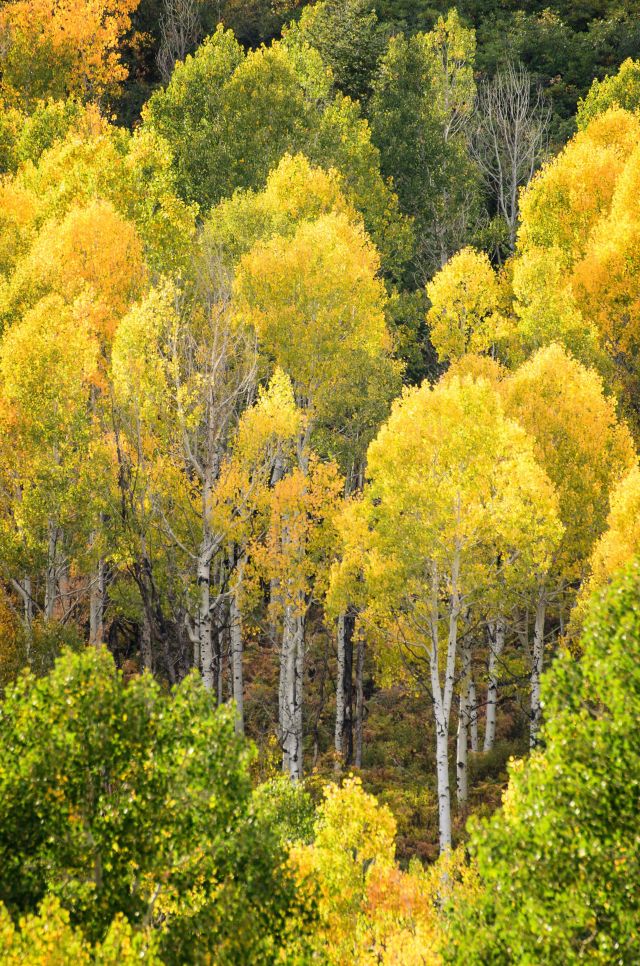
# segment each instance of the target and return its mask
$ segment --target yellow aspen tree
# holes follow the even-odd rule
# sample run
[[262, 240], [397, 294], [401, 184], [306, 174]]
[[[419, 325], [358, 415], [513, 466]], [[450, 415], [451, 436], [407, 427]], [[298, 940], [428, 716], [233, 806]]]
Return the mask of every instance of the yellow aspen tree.
[[583, 256], [593, 227], [603, 215], [608, 213], [618, 179], [640, 136], [640, 118], [620, 109], [612, 109], [591, 122], [585, 130], [579, 132], [555, 158], [546, 164], [534, 178], [521, 198], [521, 226], [519, 231], [517, 251], [521, 252], [531, 247], [556, 248], [562, 253], [564, 265], [568, 268]]
[[278, 593], [271, 601], [272, 615], [281, 619], [283, 628], [279, 686], [279, 724], [283, 753], [283, 770], [296, 780], [303, 777], [303, 718], [306, 616], [312, 601], [321, 602], [324, 596], [335, 539], [334, 518], [345, 484], [335, 464], [322, 462], [309, 452], [305, 468], [297, 466], [275, 484], [268, 500], [268, 527], [264, 543], [254, 546], [252, 556], [262, 572], [277, 583]]
[[452, 842], [449, 779], [449, 730], [458, 664], [460, 668], [461, 716], [466, 717], [469, 654], [464, 632], [465, 616], [477, 609], [496, 583], [496, 560], [502, 559], [505, 572], [521, 555], [527, 559], [529, 571], [541, 580], [559, 533], [555, 491], [534, 459], [532, 445], [522, 429], [506, 417], [497, 391], [487, 381], [453, 377], [431, 388], [429, 384], [405, 392], [368, 451], [368, 483], [362, 500], [352, 505], [341, 527], [345, 550], [342, 563], [333, 578], [367, 605], [361, 622], [377, 640], [379, 660], [389, 675], [410, 673], [418, 686], [427, 684], [434, 711], [438, 802], [441, 852], [449, 851]]
[[581, 630], [590, 599], [593, 593], [602, 589], [614, 576], [640, 554], [640, 468], [636, 464], [620, 481], [610, 493], [610, 505], [606, 529], [594, 546], [589, 563], [590, 575], [583, 585], [570, 618], [569, 635], [574, 647]]
[[559, 514], [564, 530], [547, 577], [540, 583], [534, 604], [535, 616], [532, 648], [531, 701], [531, 738], [534, 743], [540, 724], [540, 678], [544, 659], [546, 614], [549, 603], [553, 601], [563, 614], [576, 586], [585, 578], [593, 545], [604, 529], [610, 490], [634, 463], [636, 458], [633, 443], [627, 426], [617, 418], [615, 400], [605, 395], [601, 377], [569, 355], [559, 345], [553, 344], [540, 350], [500, 385], [507, 413], [522, 425], [534, 442], [536, 458], [556, 488], [559, 499]]
[[572, 286], [583, 315], [593, 321], [606, 351], [613, 361], [622, 384], [633, 407], [638, 408], [635, 399], [638, 387], [637, 369], [640, 356], [640, 259], [638, 252], [640, 241], [639, 221], [640, 217], [640, 149], [636, 148], [629, 158], [617, 181], [609, 212], [594, 227], [583, 258], [575, 267], [572, 280]]
[[121, 58], [121, 47], [125, 34], [131, 29], [131, 16], [139, 0], [62, 0], [9, 0], [0, 11], [0, 34], [3, 38], [0, 60], [2, 68], [2, 92], [5, 98], [11, 98], [28, 108], [38, 100], [48, 97], [62, 98], [71, 95], [87, 100], [96, 100], [117, 93], [128, 72]]
[[[339, 209], [298, 223], [293, 231], [258, 242], [239, 259], [234, 284], [234, 302], [239, 318], [254, 329], [262, 356], [281, 367], [291, 379], [296, 402], [305, 415], [297, 445], [296, 462], [303, 479], [307, 475], [314, 436], [325, 441], [326, 450], [333, 452], [351, 435], [351, 459], [370, 437], [373, 417], [381, 410], [399, 369], [390, 359], [391, 341], [385, 323], [386, 290], [378, 274], [380, 259], [360, 223]], [[295, 619], [290, 619], [282, 608], [283, 646], [281, 656], [280, 723], [281, 736], [289, 734], [285, 708], [303, 672], [305, 607], [301, 599], [294, 605]], [[283, 765], [295, 774], [301, 760], [297, 749], [294, 756], [284, 747]], [[295, 706], [293, 747], [300, 750], [302, 717]], [[300, 671], [296, 671], [296, 654], [300, 655]], [[373, 379], [376, 387], [372, 394], [368, 388]]]
[[95, 200], [84, 207], [72, 208], [62, 220], [47, 223], [38, 234], [28, 255], [18, 264], [5, 293], [5, 317], [14, 316], [30, 306], [43, 294], [50, 292], [62, 298], [69, 304], [80, 298], [85, 302], [93, 330], [107, 348], [119, 321], [129, 307], [143, 292], [146, 280], [146, 269], [141, 241], [134, 225], [122, 217], [109, 202]]
[[486, 254], [470, 248], [465, 248], [452, 257], [425, 288], [431, 305], [427, 317], [431, 340], [438, 353], [439, 361], [456, 360], [468, 353], [476, 354], [488, 352], [495, 356], [497, 347], [507, 334], [507, 321], [502, 312], [504, 297], [499, 280]]
[[[9, 417], [8, 435], [3, 435], [3, 490], [10, 495], [6, 506], [16, 537], [25, 550], [30, 569], [23, 573], [9, 574], [13, 581], [22, 587], [21, 596], [29, 595], [47, 619], [52, 618], [61, 601], [60, 581], [77, 549], [77, 541], [85, 539], [91, 526], [93, 511], [92, 501], [81, 497], [82, 481], [89, 459], [92, 430], [92, 420], [88, 403], [98, 364], [98, 344], [83, 314], [64, 303], [58, 296], [50, 295], [42, 300], [4, 334], [0, 348], [0, 391], [3, 402], [3, 421]], [[26, 591], [25, 577], [30, 584], [38, 578], [39, 587]]]

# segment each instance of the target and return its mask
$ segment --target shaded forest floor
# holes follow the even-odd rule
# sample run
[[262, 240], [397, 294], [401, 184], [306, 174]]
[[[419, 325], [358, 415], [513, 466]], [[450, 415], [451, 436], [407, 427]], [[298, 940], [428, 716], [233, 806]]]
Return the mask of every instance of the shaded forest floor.
[[[404, 684], [381, 688], [375, 682], [371, 658], [367, 659], [364, 682], [365, 704], [363, 735], [362, 768], [349, 764], [341, 769], [342, 774], [359, 774], [365, 787], [392, 810], [398, 825], [398, 860], [405, 866], [414, 857], [429, 863], [438, 857], [438, 823], [435, 758], [435, 735], [430, 702]], [[471, 814], [489, 815], [499, 805], [507, 780], [507, 763], [510, 757], [523, 757], [528, 751], [528, 716], [515, 695], [504, 697], [498, 707], [496, 742], [491, 752], [469, 752], [469, 801], [464, 809], [455, 805], [455, 708], [452, 712], [450, 751], [454, 839], [464, 842], [466, 821]], [[337, 770], [334, 748], [336, 659], [328, 635], [315, 636], [310, 649], [305, 710], [305, 771], [307, 787], [319, 802], [325, 781], [335, 781]], [[247, 734], [258, 744], [257, 779], [263, 780], [279, 772], [281, 754], [275, 737], [277, 726], [278, 661], [275, 647], [253, 643], [246, 655], [246, 688], [245, 707]], [[479, 746], [482, 750], [483, 724], [480, 708]]]

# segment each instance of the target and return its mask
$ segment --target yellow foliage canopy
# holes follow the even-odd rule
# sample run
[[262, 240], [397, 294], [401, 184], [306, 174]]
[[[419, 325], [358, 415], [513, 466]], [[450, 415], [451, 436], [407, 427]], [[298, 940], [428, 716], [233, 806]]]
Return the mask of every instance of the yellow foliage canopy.
[[131, 26], [131, 14], [140, 0], [11, 0], [0, 10], [0, 34], [4, 39], [2, 57], [2, 91], [5, 97], [27, 107], [42, 98], [50, 96], [61, 98], [73, 95], [85, 100], [98, 100], [106, 94], [114, 94], [128, 74], [118, 50], [123, 38]]

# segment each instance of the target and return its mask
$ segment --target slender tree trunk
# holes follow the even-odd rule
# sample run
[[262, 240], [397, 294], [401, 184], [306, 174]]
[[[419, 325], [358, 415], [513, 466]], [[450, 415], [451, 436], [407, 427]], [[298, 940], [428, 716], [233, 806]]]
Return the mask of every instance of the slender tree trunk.
[[336, 757], [335, 767], [338, 771], [341, 766], [344, 754], [345, 698], [345, 687], [346, 643], [345, 614], [340, 614], [337, 623], [337, 664], [336, 687], [336, 712], [334, 742]]
[[451, 825], [451, 811], [449, 777], [448, 736], [448, 726], [445, 720], [442, 705], [436, 708], [436, 761], [439, 821], [439, 845], [441, 854], [451, 849], [452, 840]]
[[143, 620], [141, 632], [141, 649], [142, 665], [144, 669], [152, 673], [153, 671], [153, 629], [152, 620], [146, 605], [143, 606]]
[[356, 695], [355, 720], [355, 767], [362, 768], [363, 752], [364, 703], [364, 683], [365, 641], [359, 636], [356, 652], [356, 673], [355, 677]]
[[282, 727], [283, 769], [293, 779], [302, 778], [303, 696], [304, 664], [304, 615], [301, 602], [296, 605], [289, 604], [285, 608], [283, 627], [283, 640], [282, 657], [284, 665]]
[[96, 570], [92, 583], [90, 597], [90, 644], [94, 646], [98, 646], [104, 642], [104, 613], [106, 593], [106, 568], [104, 559], [100, 558], [97, 563]]
[[241, 601], [240, 603], [244, 564], [244, 560], [238, 563], [236, 570], [236, 577], [230, 604], [230, 626], [231, 648], [232, 682], [232, 692], [236, 710], [236, 732], [244, 735], [244, 696], [243, 673], [243, 635]]
[[432, 575], [431, 626], [430, 674], [436, 733], [436, 762], [438, 794], [440, 846], [441, 854], [451, 849], [451, 812], [448, 747], [451, 706], [454, 692], [460, 606], [459, 585], [460, 554], [457, 550], [452, 563], [450, 585], [449, 624], [445, 670], [444, 687], [441, 686], [440, 677], [439, 646], [440, 588], [438, 572], [434, 564]]
[[343, 764], [350, 764], [353, 758], [353, 637], [355, 622], [355, 615], [351, 610], [338, 618], [337, 635], [337, 650], [336, 713], [335, 734], [336, 770]]
[[468, 798], [468, 751], [470, 716], [469, 698], [471, 663], [471, 653], [469, 644], [465, 642], [462, 648], [462, 672], [460, 686], [457, 744], [456, 765], [456, 784], [458, 805], [465, 806]]
[[216, 684], [214, 663], [211, 605], [211, 557], [207, 540], [201, 548], [197, 566], [197, 580], [199, 591], [198, 619], [197, 623], [198, 635], [198, 648], [200, 660], [200, 668], [204, 684], [207, 689], [213, 690]]
[[530, 747], [535, 748], [541, 722], [540, 685], [540, 681], [543, 668], [545, 622], [546, 614], [546, 595], [542, 590], [537, 602], [535, 615], [531, 678], [531, 714], [530, 737]]
[[22, 599], [24, 615], [26, 654], [27, 665], [31, 665], [32, 653], [33, 633], [34, 603], [32, 593], [32, 582], [30, 576], [25, 576], [22, 581], [12, 580], [12, 585]]
[[13, 586], [22, 599], [23, 603], [24, 618], [25, 628], [29, 631], [32, 627], [34, 616], [34, 604], [32, 586], [32, 581], [30, 576], [25, 575], [22, 581], [12, 581]]
[[44, 614], [47, 621], [53, 618], [55, 604], [57, 593], [57, 550], [59, 533], [58, 529], [52, 521], [49, 521], [48, 528], [48, 537], [47, 560], [45, 583], [45, 591]]
[[292, 778], [301, 779], [303, 774], [303, 692], [305, 657], [304, 622], [303, 614], [297, 614], [295, 620], [295, 635], [296, 653], [294, 669], [295, 676], [293, 718], [294, 730], [292, 745], [292, 754], [290, 758], [290, 773]]
[[355, 613], [350, 610], [345, 617], [345, 655], [344, 678], [344, 713], [343, 746], [344, 762], [348, 765], [352, 763], [354, 754], [353, 713], [353, 658], [354, 654], [353, 641], [355, 626]]
[[485, 730], [483, 750], [488, 753], [493, 747], [495, 742], [498, 687], [498, 668], [499, 660], [503, 650], [505, 641], [505, 626], [504, 619], [500, 618], [490, 624], [488, 629], [489, 637], [488, 680], [485, 719]]
[[279, 670], [278, 715], [278, 736], [283, 752], [283, 758], [282, 767], [284, 772], [288, 772], [288, 755], [286, 737], [286, 707], [288, 672], [288, 658], [289, 636], [285, 629], [285, 624], [287, 615], [285, 610], [281, 639]]
[[471, 673], [469, 685], [469, 703], [470, 725], [470, 748], [473, 753], [477, 753], [479, 749], [478, 716], [477, 695], [475, 681]]
[[224, 669], [225, 647], [225, 632], [223, 626], [219, 626], [217, 630], [216, 637], [215, 668], [217, 704], [220, 707], [224, 701]]

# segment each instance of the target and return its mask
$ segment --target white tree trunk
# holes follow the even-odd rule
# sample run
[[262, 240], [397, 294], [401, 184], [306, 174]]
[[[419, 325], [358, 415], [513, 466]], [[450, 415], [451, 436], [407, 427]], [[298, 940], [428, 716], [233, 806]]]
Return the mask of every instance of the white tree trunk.
[[288, 771], [288, 759], [285, 740], [285, 707], [287, 692], [287, 684], [288, 674], [287, 669], [288, 656], [289, 636], [285, 631], [283, 621], [283, 626], [281, 638], [279, 676], [278, 707], [278, 736], [283, 752], [283, 771]]
[[457, 550], [452, 563], [450, 609], [444, 687], [441, 686], [439, 663], [439, 627], [440, 589], [437, 570], [434, 565], [432, 576], [430, 674], [436, 733], [436, 758], [438, 793], [440, 852], [448, 851], [451, 847], [451, 812], [448, 747], [450, 715], [455, 683], [455, 671], [460, 607], [459, 584], [460, 554]]
[[365, 641], [360, 638], [357, 645], [356, 666], [356, 700], [355, 733], [355, 756], [354, 763], [357, 768], [362, 768], [363, 746], [364, 704], [364, 671], [365, 649]]
[[493, 748], [495, 740], [498, 690], [498, 663], [504, 647], [505, 639], [505, 626], [503, 618], [499, 619], [489, 625], [489, 648], [488, 671], [488, 681], [485, 720], [485, 730], [483, 750], [487, 752]]
[[96, 572], [92, 581], [90, 596], [90, 644], [97, 647], [104, 642], [104, 614], [106, 591], [106, 569], [104, 559], [99, 558], [96, 568]]
[[[436, 758], [439, 825], [439, 842], [441, 854], [451, 849], [452, 840], [451, 827], [451, 812], [449, 776], [448, 741], [448, 725], [445, 720], [442, 705], [438, 702], [434, 702], [436, 717]], [[437, 708], [436, 704], [440, 704]]]
[[540, 681], [543, 668], [544, 648], [544, 636], [547, 600], [543, 590], [539, 596], [536, 606], [532, 655], [531, 686], [531, 713], [530, 736], [530, 747], [535, 748], [541, 722], [540, 685]]
[[59, 534], [59, 530], [52, 521], [49, 521], [48, 528], [48, 536], [47, 559], [45, 583], [45, 590], [44, 613], [46, 620], [52, 619], [57, 595], [57, 559], [58, 555], [57, 551]]
[[344, 680], [345, 676], [346, 639], [345, 635], [346, 625], [345, 615], [340, 615], [337, 622], [337, 664], [336, 687], [336, 713], [334, 743], [336, 755], [336, 768], [339, 769], [344, 755], [345, 696]]
[[243, 673], [243, 642], [242, 615], [240, 599], [243, 573], [243, 562], [240, 562], [237, 567], [235, 585], [231, 596], [230, 613], [231, 656], [232, 672], [232, 688], [236, 711], [236, 732], [244, 735], [244, 696]]
[[464, 806], [468, 798], [468, 749], [470, 718], [469, 693], [471, 668], [471, 653], [469, 644], [465, 642], [462, 651], [462, 670], [460, 688], [458, 726], [456, 760], [456, 784], [458, 805]]
[[211, 594], [210, 590], [211, 578], [211, 557], [207, 540], [200, 549], [197, 567], [197, 579], [199, 595], [197, 627], [198, 639], [198, 649], [200, 661], [200, 669], [205, 687], [209, 690], [213, 690], [216, 685], [215, 674], [215, 658], [213, 644], [211, 609]]
[[470, 748], [473, 753], [477, 753], [479, 749], [478, 717], [477, 696], [475, 682], [472, 674], [469, 684], [469, 700], [470, 730]]
[[295, 779], [301, 779], [303, 775], [303, 750], [302, 746], [303, 734], [303, 694], [305, 651], [304, 628], [304, 618], [302, 614], [297, 614], [296, 619], [295, 639], [296, 643], [294, 702], [294, 712], [293, 716], [294, 728], [292, 739], [290, 762], [290, 776]]
[[302, 731], [303, 719], [302, 715], [304, 660], [304, 616], [300, 602], [297, 607], [293, 605], [286, 605], [284, 614], [283, 629], [281, 693], [282, 697], [282, 707], [280, 715], [282, 726], [283, 771], [289, 774], [292, 779], [302, 778]]

